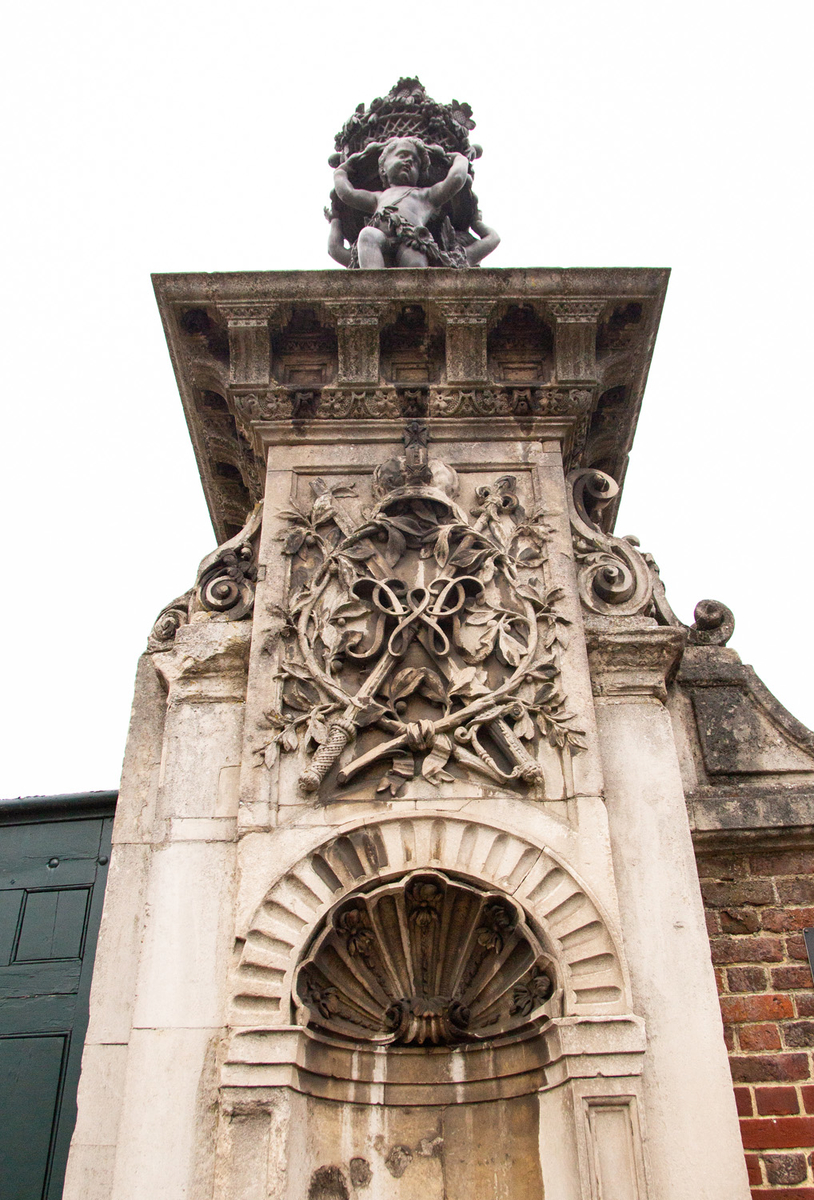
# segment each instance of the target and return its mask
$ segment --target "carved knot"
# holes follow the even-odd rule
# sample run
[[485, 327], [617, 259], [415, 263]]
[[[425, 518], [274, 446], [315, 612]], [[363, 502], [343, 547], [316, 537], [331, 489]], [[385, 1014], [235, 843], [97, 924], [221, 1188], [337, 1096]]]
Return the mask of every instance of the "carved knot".
[[435, 744], [436, 736], [434, 724], [431, 720], [419, 720], [421, 721], [408, 723], [406, 731], [407, 744], [412, 751], [418, 752], [431, 750]]

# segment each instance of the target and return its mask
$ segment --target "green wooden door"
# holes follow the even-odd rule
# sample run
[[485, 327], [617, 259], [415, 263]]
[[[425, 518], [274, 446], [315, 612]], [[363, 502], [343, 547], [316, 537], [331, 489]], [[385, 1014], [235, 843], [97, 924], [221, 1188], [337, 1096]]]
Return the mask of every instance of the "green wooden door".
[[[0, 1199], [5, 1200], [59, 1200], [76, 1113], [76, 1093], [88, 1013], [88, 997], [110, 848], [112, 816], [82, 817], [83, 806], [77, 805], [77, 819], [48, 819], [48, 808], [27, 813], [25, 823], [0, 823]], [[9, 822], [10, 801], [0, 815], [4, 822]], [[53, 807], [60, 816], [71, 810], [62, 805]]]

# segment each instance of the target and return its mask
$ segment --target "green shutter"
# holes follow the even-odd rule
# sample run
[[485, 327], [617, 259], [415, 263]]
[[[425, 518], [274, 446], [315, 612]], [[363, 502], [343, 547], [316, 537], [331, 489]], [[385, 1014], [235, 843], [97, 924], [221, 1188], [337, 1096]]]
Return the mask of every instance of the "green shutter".
[[9, 824], [12, 802], [3, 805], [0, 823], [0, 1199], [5, 1200], [60, 1200], [68, 1151], [76, 1115], [76, 1093], [88, 1013], [88, 998], [109, 853], [112, 817], [81, 818], [83, 797], [65, 797], [58, 811], [63, 816], [67, 801], [76, 800], [77, 820], [48, 819], [47, 806], [25, 814], [25, 823]]

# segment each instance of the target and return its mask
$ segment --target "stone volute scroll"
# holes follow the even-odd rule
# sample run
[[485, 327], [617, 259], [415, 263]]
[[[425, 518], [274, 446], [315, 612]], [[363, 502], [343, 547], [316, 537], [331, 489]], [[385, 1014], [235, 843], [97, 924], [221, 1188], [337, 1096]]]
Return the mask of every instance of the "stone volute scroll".
[[469, 144], [469, 133], [474, 127], [471, 106], [454, 100], [445, 105], [432, 100], [417, 78], [402, 78], [385, 97], [374, 99], [368, 108], [362, 102], [335, 138], [335, 152], [328, 160], [334, 171], [334, 189], [325, 214], [330, 223], [329, 254], [344, 266], [356, 268], [413, 267], [474, 268], [499, 244], [498, 234], [483, 222], [472, 186], [472, 162], [481, 155], [481, 147]]
[[[292, 562], [289, 599], [279, 615], [287, 648], [279, 664], [279, 702], [266, 711], [265, 763], [272, 765], [280, 751], [306, 755], [299, 786], [304, 793], [317, 793], [330, 774], [334, 790], [367, 775], [383, 795], [401, 795], [408, 780], [419, 777], [435, 787], [469, 775], [541, 798], [546, 794], [546, 774], [537, 749], [542, 739], [561, 760], [561, 776], [570, 777], [570, 756], [584, 748], [583, 732], [563, 693], [560, 658], [571, 624], [561, 610], [562, 591], [544, 584], [551, 531], [541, 511], [524, 511], [513, 475], [499, 475], [475, 489], [475, 503], [468, 514], [458, 503], [459, 481], [456, 470], [429, 454], [427, 426], [416, 421], [405, 424], [404, 452], [381, 463], [373, 473], [370, 497], [356, 496], [356, 484], [327, 486], [321, 479], [312, 480], [312, 507], [281, 510], [283, 552]], [[362, 521], [351, 516], [348, 498], [364, 501]]]
[[260, 501], [249, 516], [243, 529], [204, 558], [199, 566], [195, 586], [163, 608], [155, 622], [148, 639], [148, 651], [152, 652], [171, 649], [178, 629], [199, 614], [207, 618], [233, 622], [249, 618], [253, 611], [257, 577], [257, 553], [262, 519], [263, 505]]
[[647, 614], [653, 600], [654, 574], [644, 556], [638, 551], [636, 539], [620, 538], [606, 532], [601, 523], [603, 512], [619, 493], [619, 486], [610, 476], [598, 470], [582, 468], [568, 473], [569, 504], [574, 552], [578, 568], [578, 584], [581, 601], [587, 610], [598, 615], [623, 617]]

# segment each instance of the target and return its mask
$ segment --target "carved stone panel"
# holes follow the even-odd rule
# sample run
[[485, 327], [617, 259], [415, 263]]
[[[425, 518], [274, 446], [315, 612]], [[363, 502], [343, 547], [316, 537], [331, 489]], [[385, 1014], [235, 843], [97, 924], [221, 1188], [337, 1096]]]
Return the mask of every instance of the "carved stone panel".
[[515, 476], [482, 471], [475, 486], [467, 481], [468, 509], [458, 502], [462, 483], [457, 471], [429, 454], [427, 427], [415, 421], [406, 425], [404, 452], [383, 460], [366, 480], [310, 478], [308, 498], [300, 489], [292, 505], [278, 511], [282, 555], [291, 562], [284, 602], [276, 609], [284, 646], [276, 678], [277, 696], [268, 696], [264, 709], [265, 740], [258, 745], [270, 767], [281, 753], [300, 755], [299, 788], [304, 795], [363, 787], [388, 798], [403, 795], [410, 780], [421, 779], [432, 788], [464, 779], [539, 797], [562, 797], [572, 757], [585, 746], [579, 719], [569, 708], [561, 677], [561, 654], [568, 641], [570, 621], [563, 611], [563, 591], [546, 583], [551, 526]]

